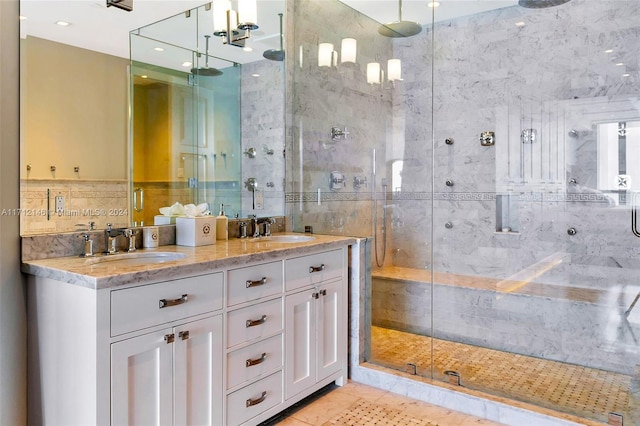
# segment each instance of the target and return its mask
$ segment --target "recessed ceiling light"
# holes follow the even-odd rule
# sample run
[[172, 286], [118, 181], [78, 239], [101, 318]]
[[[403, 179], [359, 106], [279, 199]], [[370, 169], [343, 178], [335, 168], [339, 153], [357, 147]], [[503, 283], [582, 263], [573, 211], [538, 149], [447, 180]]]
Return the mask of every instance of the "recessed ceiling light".
[[629, 77], [630, 75], [630, 73], [626, 73], [621, 76], [625, 77]]
[[24, 16], [20, 15], [19, 18], [19, 20], [25, 20], [27, 19], [26, 16]]
[[241, 49], [246, 52], [250, 52], [254, 50], [253, 49], [251, 46], [245, 46]]
[[67, 26], [71, 25], [70, 24], [69, 22], [59, 20], [59, 21], [56, 22], [57, 25], [66, 27]]
[[184, 67], [190, 67], [192, 66], [192, 62], [183, 62], [182, 65]]
[[617, 66], [622, 66], [625, 64], [621, 62], [614, 64]]
[[165, 49], [161, 47], [155, 47], [154, 50], [160, 52], [164, 51]]
[[526, 25], [526, 23], [522, 21], [518, 22], [516, 22], [515, 25], [519, 27], [522, 27]]
[[260, 77], [260, 74], [256, 73], [252, 74], [252, 77]]
[[140, 77], [144, 79], [148, 78], [148, 76], [146, 75], [141, 75]]
[[612, 53], [613, 51], [613, 49], [608, 49], [603, 52], [605, 53]]
[[427, 6], [431, 8], [439, 7], [440, 5], [441, 4], [437, 1], [429, 2]]

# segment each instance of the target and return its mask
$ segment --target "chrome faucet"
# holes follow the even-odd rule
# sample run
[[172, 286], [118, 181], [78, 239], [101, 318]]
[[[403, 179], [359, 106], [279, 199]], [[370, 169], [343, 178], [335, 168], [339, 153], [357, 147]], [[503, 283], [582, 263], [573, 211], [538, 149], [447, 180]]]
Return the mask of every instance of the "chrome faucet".
[[117, 237], [123, 234], [123, 229], [116, 229], [112, 228], [112, 223], [106, 223], [107, 228], [105, 230], [105, 254], [113, 254], [117, 253]]
[[84, 238], [85, 247], [84, 248], [84, 254], [81, 255], [81, 257], [92, 257], [94, 256], [93, 249], [93, 240], [90, 239], [90, 235], [88, 234], [82, 234], [81, 237]]
[[127, 238], [128, 242], [128, 247], [127, 251], [132, 252], [136, 251], [136, 235], [139, 231], [132, 229], [126, 229], [123, 231], [123, 235]]
[[[256, 230], [254, 234], [254, 237], [258, 236], [264, 236], [266, 237], [271, 236], [271, 225], [276, 223], [274, 222], [276, 222], [275, 218], [267, 217], [263, 217], [265, 218], [260, 218], [256, 220]], [[264, 232], [260, 234], [260, 225], [264, 225]]]

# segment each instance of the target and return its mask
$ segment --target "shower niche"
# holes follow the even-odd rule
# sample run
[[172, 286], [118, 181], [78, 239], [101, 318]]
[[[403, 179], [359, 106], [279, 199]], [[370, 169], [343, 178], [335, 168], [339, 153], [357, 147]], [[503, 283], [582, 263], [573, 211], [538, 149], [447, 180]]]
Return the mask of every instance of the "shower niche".
[[505, 194], [496, 194], [496, 232], [501, 233], [519, 233], [520, 226], [519, 221], [519, 196], [510, 192]]

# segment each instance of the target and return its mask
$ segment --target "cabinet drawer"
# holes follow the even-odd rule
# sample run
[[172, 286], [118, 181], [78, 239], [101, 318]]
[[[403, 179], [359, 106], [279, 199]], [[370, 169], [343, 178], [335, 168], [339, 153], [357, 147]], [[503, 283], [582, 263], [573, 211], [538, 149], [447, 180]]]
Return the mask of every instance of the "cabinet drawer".
[[341, 277], [344, 272], [344, 253], [342, 249], [319, 253], [286, 260], [285, 267], [286, 291], [318, 283], [332, 278]]
[[283, 363], [283, 343], [282, 334], [273, 337], [232, 352], [227, 355], [227, 388], [229, 389], [256, 378], [264, 374], [282, 367]]
[[283, 301], [281, 297], [276, 299], [228, 312], [227, 317], [227, 334], [228, 338], [227, 347], [231, 347], [249, 341], [265, 336], [271, 335], [283, 329]]
[[232, 393], [227, 396], [227, 425], [238, 425], [281, 403], [283, 396], [283, 391], [282, 372], [280, 371], [272, 375]]
[[252, 266], [231, 270], [228, 273], [227, 286], [227, 306], [232, 306], [282, 292], [283, 284], [282, 262], [279, 261], [270, 263]]
[[111, 291], [111, 335], [113, 336], [166, 323], [199, 314], [217, 310], [223, 308], [223, 273], [205, 275], [117, 290]]

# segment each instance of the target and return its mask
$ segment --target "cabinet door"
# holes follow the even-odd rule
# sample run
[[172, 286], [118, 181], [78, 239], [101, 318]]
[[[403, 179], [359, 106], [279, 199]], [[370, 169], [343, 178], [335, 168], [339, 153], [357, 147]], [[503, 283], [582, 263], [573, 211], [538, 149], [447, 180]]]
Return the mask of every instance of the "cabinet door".
[[194, 321], [174, 329], [175, 336], [174, 351], [174, 383], [175, 425], [222, 425], [223, 384], [222, 379], [223, 333], [222, 316], [218, 315], [201, 320]]
[[315, 304], [316, 300], [314, 296], [317, 290], [309, 290], [286, 296], [285, 307], [286, 362], [285, 369], [286, 373], [285, 380], [285, 398], [288, 399], [316, 383], [316, 346], [315, 323], [316, 319]]
[[112, 344], [111, 349], [111, 423], [118, 426], [127, 425], [171, 425], [173, 421], [172, 394], [173, 386], [172, 357], [173, 345], [164, 337], [173, 334], [169, 331], [152, 333]]
[[317, 321], [317, 339], [318, 345], [316, 350], [317, 358], [317, 382], [340, 370], [343, 366], [344, 355], [346, 348], [346, 343], [344, 331], [345, 325], [345, 320], [343, 310], [342, 290], [343, 284], [341, 280], [336, 282], [327, 284], [320, 287], [319, 297], [315, 302], [318, 316]]

